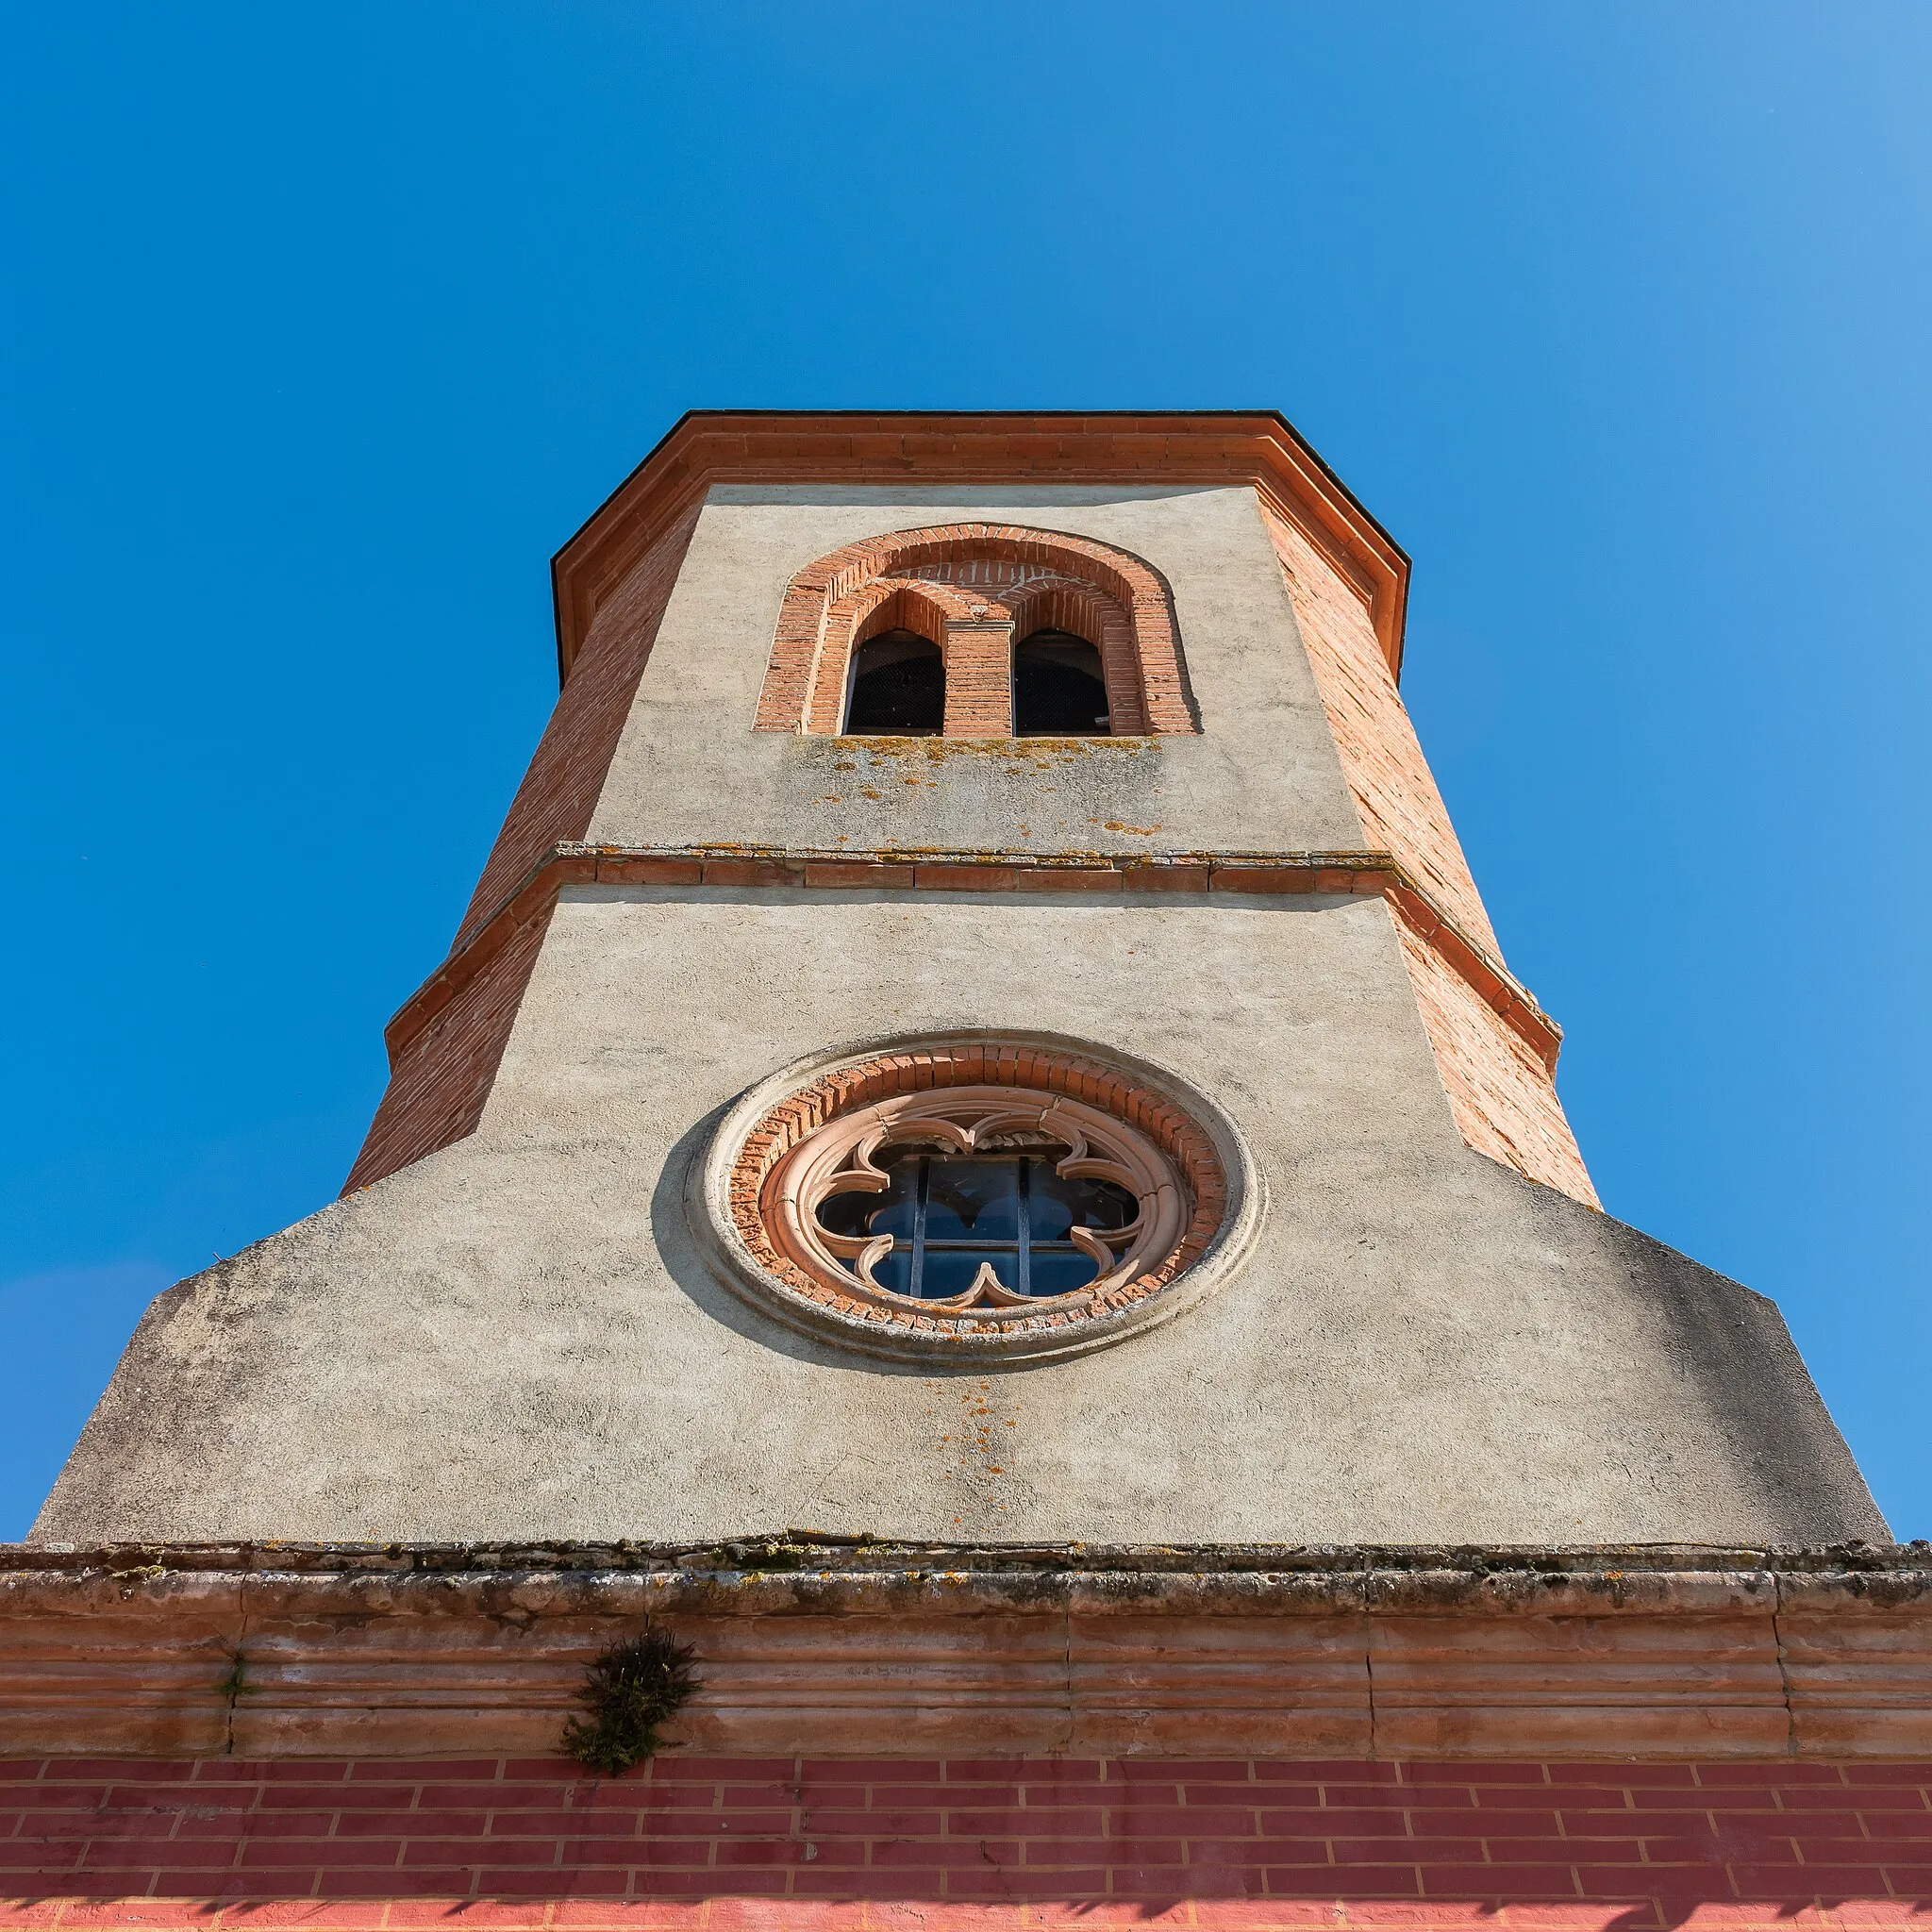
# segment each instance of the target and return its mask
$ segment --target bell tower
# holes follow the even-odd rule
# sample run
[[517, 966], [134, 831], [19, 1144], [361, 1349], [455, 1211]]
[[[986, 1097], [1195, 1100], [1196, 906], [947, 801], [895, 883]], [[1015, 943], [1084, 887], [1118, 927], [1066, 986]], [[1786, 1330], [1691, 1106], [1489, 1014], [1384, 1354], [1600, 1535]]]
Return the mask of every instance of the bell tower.
[[1156, 1543], [1807, 1543], [1887, 1532], [1773, 1305], [1603, 1215], [1554, 1086], [1559, 1029], [1509, 971], [1399, 697], [1407, 558], [1279, 415], [1105, 415], [710, 413], [688, 415], [554, 559], [561, 695], [447, 957], [388, 1028], [392, 1077], [341, 1200], [158, 1299], [35, 1527], [40, 1541], [280, 1537], [329, 1541], [706, 1540], [798, 1525], [843, 1536]]

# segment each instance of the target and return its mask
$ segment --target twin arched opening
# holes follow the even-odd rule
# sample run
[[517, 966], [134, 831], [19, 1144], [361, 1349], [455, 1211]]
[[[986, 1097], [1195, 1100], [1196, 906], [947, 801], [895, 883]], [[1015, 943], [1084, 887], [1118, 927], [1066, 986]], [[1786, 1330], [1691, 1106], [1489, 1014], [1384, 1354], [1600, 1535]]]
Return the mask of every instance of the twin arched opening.
[[789, 586], [759, 704], [756, 728], [796, 732], [993, 738], [1129, 735], [1197, 731], [1167, 585], [1144, 560], [1092, 540], [1014, 526], [962, 525], [900, 532], [845, 546], [799, 572]]
[[[870, 636], [852, 655], [847, 697], [840, 730], [852, 735], [941, 736], [945, 730], [947, 686], [943, 651], [937, 642], [908, 628], [897, 627]], [[1043, 626], [1014, 645], [1010, 669], [1010, 737], [1108, 736], [1111, 730], [1110, 703], [1100, 647], [1075, 633]]]

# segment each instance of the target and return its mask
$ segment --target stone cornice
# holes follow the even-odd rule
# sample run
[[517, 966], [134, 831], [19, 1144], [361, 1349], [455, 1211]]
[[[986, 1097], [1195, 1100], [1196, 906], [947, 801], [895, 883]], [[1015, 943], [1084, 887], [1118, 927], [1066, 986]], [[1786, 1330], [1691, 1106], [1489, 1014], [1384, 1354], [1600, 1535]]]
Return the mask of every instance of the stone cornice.
[[1195, 852], [1031, 856], [935, 848], [855, 850], [732, 844], [651, 847], [558, 843], [546, 854], [397, 1011], [384, 1031], [392, 1065], [519, 927], [548, 910], [559, 889], [583, 885], [1055, 892], [1085, 895], [1118, 893], [1124, 898], [1169, 892], [1379, 894], [1389, 898], [1410, 925], [1554, 1070], [1563, 1033], [1529, 992], [1399, 861], [1387, 852]]
[[1807, 1590], [1817, 1581], [1890, 1605], [1932, 1597], [1932, 1543], [1799, 1545], [1757, 1543], [1468, 1544], [1107, 1543], [981, 1541], [916, 1542], [789, 1527], [748, 1531], [716, 1541], [580, 1540], [353, 1542], [281, 1539], [0, 1543], [0, 1581], [34, 1574], [148, 1579], [177, 1574], [356, 1576], [565, 1576], [616, 1573], [757, 1580], [808, 1574], [818, 1579], [1117, 1576], [1310, 1576], [1342, 1588], [1351, 1577], [1405, 1592], [1405, 1601], [1456, 1608], [1478, 1597], [1538, 1606], [1552, 1588], [1586, 1585], [1598, 1599], [1635, 1608], [1645, 1592], [1678, 1591], [1683, 1579], [1757, 1573], [1790, 1590]]
[[687, 1748], [750, 1753], [958, 1753], [1217, 1756], [1783, 1758], [1932, 1757], [1932, 1548], [1364, 1548], [893, 1545], [787, 1531], [713, 1544], [345, 1546], [284, 1543], [0, 1548], [0, 1754], [308, 1755], [539, 1752], [550, 1749], [588, 1659], [651, 1616], [696, 1648], [704, 1690], [675, 1729]]
[[552, 559], [559, 671], [564, 678], [597, 607], [661, 534], [716, 484], [896, 484], [1021, 487], [1029, 481], [1127, 485], [1251, 484], [1312, 541], [1367, 605], [1390, 667], [1399, 675], [1409, 564], [1407, 557], [1285, 418], [1275, 411], [1135, 412], [693, 411], [686, 414]]

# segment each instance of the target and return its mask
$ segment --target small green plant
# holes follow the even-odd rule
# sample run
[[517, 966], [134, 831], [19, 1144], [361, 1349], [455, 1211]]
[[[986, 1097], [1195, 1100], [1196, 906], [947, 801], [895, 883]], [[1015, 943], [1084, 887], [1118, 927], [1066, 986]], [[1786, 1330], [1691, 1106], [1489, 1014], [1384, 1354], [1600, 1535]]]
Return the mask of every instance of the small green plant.
[[612, 1646], [590, 1664], [578, 1697], [589, 1716], [566, 1720], [562, 1740], [564, 1751], [596, 1772], [614, 1776], [649, 1758], [658, 1747], [658, 1727], [688, 1703], [701, 1682], [692, 1672], [695, 1651], [647, 1625], [640, 1637]]

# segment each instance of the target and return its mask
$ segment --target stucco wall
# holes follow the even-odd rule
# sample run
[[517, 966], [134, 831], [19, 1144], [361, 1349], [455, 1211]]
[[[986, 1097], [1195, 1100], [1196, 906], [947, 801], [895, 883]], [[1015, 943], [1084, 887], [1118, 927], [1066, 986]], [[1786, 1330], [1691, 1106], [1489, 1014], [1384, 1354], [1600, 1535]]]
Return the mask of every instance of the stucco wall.
[[[1381, 899], [1188, 897], [1143, 905], [909, 894], [587, 889], [559, 904], [478, 1131], [160, 1298], [36, 1528], [40, 1539], [257, 1535], [328, 1538], [693, 1537], [791, 1524], [896, 1536], [1420, 1542], [1820, 1541], [1885, 1531], [1771, 1304], [1462, 1145]], [[1250, 1147], [1270, 1201], [1251, 1260], [1216, 1294], [1162, 1327], [1085, 1357], [970, 1378], [846, 1358], [764, 1320], [707, 1273], [684, 1218], [683, 1176], [721, 1108], [779, 1065], [842, 1041], [956, 1026], [1008, 1026], [1058, 1035], [1163, 1065], [1217, 1098]]]
[[[466, 941], [553, 841], [585, 835], [603, 844], [1125, 854], [1390, 848], [1481, 946], [1496, 943], [1358, 595], [1311, 545], [1246, 487], [1102, 489], [1038, 484], [959, 500], [947, 491], [912, 487], [721, 487], [651, 547], [600, 609], [464, 921]], [[1147, 559], [1170, 586], [1203, 735], [1061, 741], [846, 741], [751, 730], [787, 587], [804, 567], [892, 528], [1006, 520], [1116, 543]], [[1420, 941], [1410, 950], [1418, 1000], [1461, 1129], [1470, 1143], [1593, 1206], [1595, 1197], [1545, 1065]], [[454, 1016], [410, 1044], [348, 1183], [352, 1189], [469, 1131], [493, 1072], [502, 1031]], [[512, 958], [492, 968], [505, 1015], [520, 992]]]
[[[794, 1525], [909, 1538], [1358, 1542], [1810, 1541], [1885, 1530], [1771, 1305], [1464, 1145], [1474, 1140], [1588, 1194], [1547, 1079], [1522, 1055], [1488, 1065], [1477, 1027], [1417, 986], [1384, 899], [1175, 891], [1115, 898], [710, 885], [566, 887], [547, 927], [494, 980], [400, 1070], [435, 1133], [386, 1107], [378, 1139], [411, 1153], [474, 1123], [475, 1130], [160, 1298], [140, 1331], [36, 1529], [42, 1540], [258, 1536], [340, 1539], [704, 1538]], [[1047, 488], [974, 493], [875, 486], [713, 489], [699, 518], [613, 591], [575, 676], [491, 874], [506, 888], [545, 840], [575, 826], [607, 846], [1117, 853], [1371, 851], [1305, 642], [1287, 580], [1250, 488]], [[1090, 1356], [971, 1375], [852, 1358], [768, 1320], [709, 1273], [686, 1217], [686, 1172], [733, 1099], [801, 1058], [950, 1027], [1016, 1030], [1150, 1063], [1215, 1101], [1246, 1142], [1269, 1207], [1248, 1257], [1211, 1295], [1165, 1324]], [[806, 562], [881, 530], [981, 519], [1044, 525], [1123, 546], [1170, 582], [1203, 733], [1149, 740], [875, 745], [751, 729], [786, 582]]]
[[[712, 490], [687, 552], [588, 835], [607, 843], [735, 842], [796, 846], [906, 846], [1046, 852], [1224, 849], [1360, 849], [1366, 843], [1253, 491], [1249, 488], [1117, 491], [1046, 486], [961, 499], [931, 490], [822, 487], [766, 491], [739, 486]], [[1204, 731], [1200, 737], [1085, 741], [1077, 749], [1016, 757], [1011, 742], [957, 741], [859, 762], [834, 739], [752, 732], [785, 589], [794, 572], [843, 544], [895, 529], [974, 520], [1024, 524], [1115, 543], [1145, 558], [1169, 579]]]

